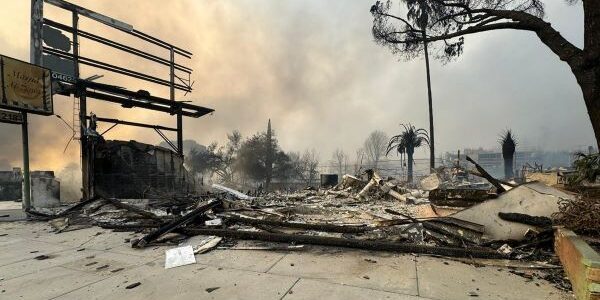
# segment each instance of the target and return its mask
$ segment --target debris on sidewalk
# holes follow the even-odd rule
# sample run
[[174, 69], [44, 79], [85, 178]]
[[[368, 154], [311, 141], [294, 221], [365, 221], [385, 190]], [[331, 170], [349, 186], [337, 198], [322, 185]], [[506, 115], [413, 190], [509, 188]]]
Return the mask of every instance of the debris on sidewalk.
[[[200, 254], [205, 253], [209, 251], [218, 246], [218, 244], [222, 241], [222, 237], [212, 236], [205, 237], [201, 236], [194, 236], [189, 238], [186, 242], [182, 243], [182, 245], [192, 245], [194, 254]], [[197, 239], [200, 238], [200, 240]]]
[[192, 246], [182, 246], [184, 247], [179, 247], [171, 249], [165, 250], [165, 269], [169, 269], [172, 268], [186, 265], [196, 263], [194, 254], [194, 250]]
[[125, 289], [132, 289], [137, 287], [141, 285], [141, 283], [140, 282], [137, 282], [133, 283], [129, 285], [126, 286]]
[[[527, 183], [512, 187], [499, 182], [466, 181], [466, 170], [440, 168], [414, 185], [391, 178], [383, 178], [373, 169], [357, 175], [344, 175], [339, 183], [332, 187], [318, 189], [314, 188], [286, 192], [278, 191], [257, 194], [254, 198], [223, 185], [214, 185], [214, 192], [167, 201], [129, 200], [97, 196], [93, 199], [59, 212], [44, 211], [38, 214], [50, 221], [58, 234], [72, 226], [94, 225], [118, 231], [132, 231], [137, 236], [129, 239], [133, 248], [143, 248], [154, 245], [172, 245], [177, 247], [166, 252], [165, 267], [170, 268], [195, 262], [195, 255], [215, 249], [285, 251], [301, 250], [306, 245], [329, 246], [474, 259], [478, 258], [529, 261], [529, 265], [546, 266], [555, 264], [546, 253], [551, 253], [551, 225], [561, 200], [568, 199], [570, 195], [539, 183]], [[238, 241], [254, 241], [254, 243], [237, 245]]]
[[227, 193], [230, 194], [238, 199], [243, 200], [249, 200], [253, 198], [245, 194], [230, 188], [224, 186], [219, 184], [213, 184], [212, 187], [216, 189]]

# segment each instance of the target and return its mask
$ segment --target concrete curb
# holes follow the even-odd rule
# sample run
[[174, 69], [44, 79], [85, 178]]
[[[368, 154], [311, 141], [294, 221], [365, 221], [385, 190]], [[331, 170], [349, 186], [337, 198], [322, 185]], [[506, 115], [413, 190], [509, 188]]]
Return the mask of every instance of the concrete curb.
[[555, 231], [555, 250], [572, 284], [575, 295], [578, 300], [600, 300], [600, 255], [593, 249], [582, 239], [573, 232], [558, 226]]

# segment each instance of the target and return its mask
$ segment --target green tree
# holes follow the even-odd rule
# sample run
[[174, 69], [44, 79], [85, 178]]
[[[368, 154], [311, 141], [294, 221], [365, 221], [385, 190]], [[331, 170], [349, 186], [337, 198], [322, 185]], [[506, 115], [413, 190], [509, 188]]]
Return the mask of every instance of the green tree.
[[595, 153], [586, 154], [579, 152], [574, 155], [575, 159], [573, 163], [573, 166], [577, 172], [573, 177], [569, 178], [569, 184], [578, 185], [585, 181], [592, 183], [595, 183], [597, 179], [600, 174], [600, 154]]
[[398, 135], [392, 137], [389, 141], [386, 152], [386, 156], [394, 150], [401, 156], [402, 163], [404, 163], [404, 154], [408, 158], [407, 175], [407, 181], [412, 183], [413, 177], [413, 167], [414, 161], [413, 157], [415, 148], [417, 148], [429, 143], [428, 135], [426, 129], [417, 129], [409, 123], [410, 124], [399, 124], [403, 127], [403, 131]]
[[218, 144], [214, 142], [206, 148], [192, 148], [188, 154], [185, 158], [186, 165], [190, 170], [192, 172], [196, 174], [208, 174], [211, 178], [217, 168], [218, 162], [218, 156], [217, 152]]
[[265, 183], [265, 190], [273, 178], [284, 180], [288, 179], [294, 173], [291, 171], [292, 163], [288, 155], [283, 152], [279, 147], [273, 129], [270, 136], [266, 132], [258, 133], [249, 138], [241, 144], [237, 153], [237, 160], [236, 165], [237, 169], [253, 180]]
[[391, 13], [392, 1], [377, 1], [371, 8], [371, 12], [374, 17], [372, 31], [375, 40], [378, 44], [388, 47], [392, 52], [411, 59], [422, 54], [424, 45], [440, 42], [443, 51], [440, 58], [447, 61], [462, 54], [465, 41], [463, 36], [494, 30], [509, 29], [533, 32], [559, 59], [568, 65], [575, 77], [582, 91], [584, 100], [596, 138], [597, 144], [600, 149], [600, 21], [600, 0], [567, 0], [570, 4], [582, 3], [584, 15], [583, 25], [584, 31], [584, 47], [580, 49], [567, 40], [549, 23], [544, 20], [544, 6], [542, 0], [401, 0], [406, 10], [405, 15]]
[[235, 130], [232, 133], [227, 135], [228, 141], [226, 145], [219, 147], [217, 143], [213, 142], [209, 147], [203, 148], [192, 148], [186, 158], [186, 164], [195, 174], [207, 174], [211, 177], [216, 174], [221, 182], [233, 182], [236, 171], [237, 154], [242, 142], [242, 137], [239, 131]]

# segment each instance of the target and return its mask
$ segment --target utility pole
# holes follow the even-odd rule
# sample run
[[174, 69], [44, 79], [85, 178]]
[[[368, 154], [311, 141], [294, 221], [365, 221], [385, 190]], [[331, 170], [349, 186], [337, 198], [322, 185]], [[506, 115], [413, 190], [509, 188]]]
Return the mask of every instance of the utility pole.
[[[30, 63], [40, 66], [42, 65], [42, 38], [43, 0], [31, 0], [30, 5], [31, 22], [30, 27]], [[28, 126], [27, 112], [22, 111], [22, 141], [23, 163], [23, 192], [22, 207], [24, 211], [29, 211], [31, 207], [31, 199], [29, 155]]]
[[427, 87], [428, 93], [429, 115], [429, 123], [430, 127], [429, 131], [430, 153], [430, 172], [432, 172], [435, 167], [434, 132], [433, 116], [432, 99], [431, 83], [430, 74], [430, 68], [427, 43], [426, 30], [423, 30], [423, 39], [425, 58], [426, 65]]
[[31, 198], [30, 177], [29, 154], [28, 131], [28, 127], [27, 112], [22, 112], [22, 137], [23, 165], [23, 197], [22, 206], [24, 211], [29, 211], [31, 207]]

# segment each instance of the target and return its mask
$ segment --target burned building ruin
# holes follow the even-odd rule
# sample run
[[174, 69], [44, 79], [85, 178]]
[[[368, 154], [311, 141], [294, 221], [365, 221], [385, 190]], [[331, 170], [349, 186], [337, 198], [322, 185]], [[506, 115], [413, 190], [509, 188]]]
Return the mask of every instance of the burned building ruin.
[[0, 171], [0, 201], [11, 201], [20, 200], [22, 196], [22, 173], [21, 168], [13, 168], [13, 171]]
[[94, 167], [94, 186], [96, 193], [105, 197], [132, 199], [140, 199], [179, 195], [183, 195], [193, 192], [195, 185], [193, 178], [189, 175], [183, 164], [183, 158], [172, 150], [158, 146], [132, 141], [112, 140], [98, 143], [95, 150]]

